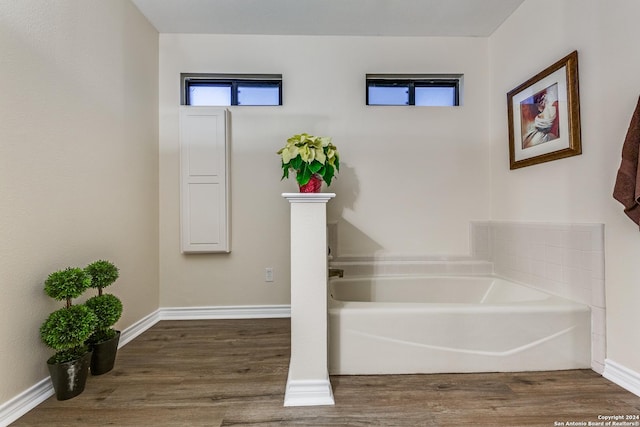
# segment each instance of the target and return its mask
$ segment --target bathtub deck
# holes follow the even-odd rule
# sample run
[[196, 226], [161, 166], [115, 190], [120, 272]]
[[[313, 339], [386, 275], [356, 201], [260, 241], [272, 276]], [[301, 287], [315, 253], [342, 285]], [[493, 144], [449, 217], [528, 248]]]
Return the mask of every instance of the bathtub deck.
[[628, 392], [589, 370], [523, 373], [402, 375], [380, 376], [335, 376], [331, 378], [336, 406], [289, 408], [282, 407], [289, 360], [290, 326], [289, 319], [233, 320], [161, 321], [120, 350], [114, 370], [101, 376], [91, 377], [83, 394], [71, 400], [60, 402], [51, 398], [17, 421], [14, 426], [210, 426], [253, 425], [274, 426], [293, 425], [316, 426], [553, 426], [554, 422], [579, 421], [597, 421], [598, 415], [630, 415], [640, 413], [640, 398]]

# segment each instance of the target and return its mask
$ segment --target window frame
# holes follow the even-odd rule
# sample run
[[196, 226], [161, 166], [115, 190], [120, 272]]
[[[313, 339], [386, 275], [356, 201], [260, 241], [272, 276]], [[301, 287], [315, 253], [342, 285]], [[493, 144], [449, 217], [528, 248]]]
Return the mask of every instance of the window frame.
[[[198, 73], [181, 73], [181, 105], [190, 105], [189, 90], [190, 86], [208, 86], [210, 85], [229, 86], [231, 90], [231, 103], [227, 106], [283, 106], [283, 101], [282, 74], [220, 74]], [[238, 86], [273, 87], [278, 87], [278, 104], [238, 104]], [[222, 107], [228, 105], [221, 105]]]
[[[366, 106], [415, 106], [415, 91], [416, 87], [449, 87], [454, 89], [454, 105], [446, 105], [446, 107], [451, 107], [460, 106], [462, 81], [462, 75], [409, 75], [375, 74], [367, 74], [365, 84]], [[369, 91], [370, 87], [407, 87], [408, 91], [408, 104], [370, 104], [369, 95]], [[416, 105], [420, 107], [425, 105]]]

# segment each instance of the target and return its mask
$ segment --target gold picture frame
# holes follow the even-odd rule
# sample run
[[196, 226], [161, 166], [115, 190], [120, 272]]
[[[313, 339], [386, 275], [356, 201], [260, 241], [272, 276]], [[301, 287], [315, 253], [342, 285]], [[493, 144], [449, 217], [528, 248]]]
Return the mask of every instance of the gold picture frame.
[[507, 93], [508, 112], [510, 169], [515, 169], [572, 156], [582, 154], [580, 126], [578, 71], [578, 52], [574, 51], [542, 71], [517, 87]]

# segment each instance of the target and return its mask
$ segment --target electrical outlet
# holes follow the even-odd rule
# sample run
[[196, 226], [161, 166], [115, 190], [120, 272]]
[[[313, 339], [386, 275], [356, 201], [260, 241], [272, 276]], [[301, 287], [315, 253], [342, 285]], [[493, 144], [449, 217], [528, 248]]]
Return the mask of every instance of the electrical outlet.
[[265, 282], [273, 282], [274, 280], [273, 274], [274, 274], [273, 268], [269, 267], [267, 268], [265, 268]]

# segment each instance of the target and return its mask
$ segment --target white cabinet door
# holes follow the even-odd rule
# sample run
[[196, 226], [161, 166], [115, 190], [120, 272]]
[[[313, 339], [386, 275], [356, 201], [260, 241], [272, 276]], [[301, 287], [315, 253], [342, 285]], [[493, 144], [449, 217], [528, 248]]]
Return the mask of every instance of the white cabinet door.
[[229, 150], [227, 126], [229, 112], [225, 109], [206, 107], [194, 107], [182, 106], [180, 112], [180, 149], [181, 251], [185, 253], [230, 252], [229, 219]]

